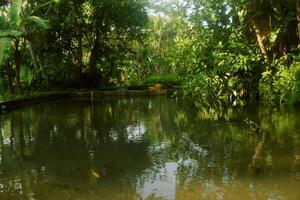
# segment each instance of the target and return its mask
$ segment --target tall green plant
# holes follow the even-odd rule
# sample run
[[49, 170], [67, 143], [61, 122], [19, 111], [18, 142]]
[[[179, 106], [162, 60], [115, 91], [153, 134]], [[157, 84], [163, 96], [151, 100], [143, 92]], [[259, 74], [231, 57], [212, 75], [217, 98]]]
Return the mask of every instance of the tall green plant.
[[[0, 13], [0, 65], [4, 64], [9, 57], [12, 51], [15, 66], [16, 76], [16, 81], [17, 91], [20, 92], [21, 83], [20, 82], [20, 65], [21, 59], [20, 46], [23, 41], [28, 43], [30, 53], [32, 57], [32, 60], [37, 70], [40, 68], [37, 61], [34, 50], [33, 50], [29, 35], [35, 33], [35, 32], [44, 30], [49, 28], [49, 24], [47, 20], [44, 20], [37, 16], [31, 15], [33, 13], [29, 11], [25, 12], [26, 2], [27, 1], [17, 0], [12, 1], [7, 10], [2, 9]], [[49, 3], [53, 2], [53, 0], [48, 2]]]

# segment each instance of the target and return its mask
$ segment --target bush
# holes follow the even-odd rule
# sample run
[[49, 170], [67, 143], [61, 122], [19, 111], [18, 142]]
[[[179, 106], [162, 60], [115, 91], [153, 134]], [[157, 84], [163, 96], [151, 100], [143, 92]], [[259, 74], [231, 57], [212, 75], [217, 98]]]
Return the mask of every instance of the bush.
[[262, 75], [260, 82], [259, 91], [261, 99], [268, 101], [278, 101], [282, 103], [294, 103], [300, 101], [300, 62], [294, 62], [289, 66], [281, 62], [280, 62], [265, 71]]

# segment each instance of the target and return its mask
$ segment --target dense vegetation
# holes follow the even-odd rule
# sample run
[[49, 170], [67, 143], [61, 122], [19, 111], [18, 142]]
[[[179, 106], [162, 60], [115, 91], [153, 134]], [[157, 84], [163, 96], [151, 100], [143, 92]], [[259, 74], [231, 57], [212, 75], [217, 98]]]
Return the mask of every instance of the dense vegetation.
[[190, 95], [198, 99], [215, 100], [230, 102], [239, 102], [245, 100], [264, 100], [288, 103], [294, 103], [300, 100], [300, 0], [254, 0], [250, 1], [240, 0], [169, 0], [157, 1], [135, 0], [30, 0], [8, 0], [0, 2], [0, 91], [2, 97], [12, 94], [21, 94], [28, 91], [68, 88], [99, 88], [107, 86], [137, 85], [158, 82], [177, 84], [179, 83], [185, 95]]

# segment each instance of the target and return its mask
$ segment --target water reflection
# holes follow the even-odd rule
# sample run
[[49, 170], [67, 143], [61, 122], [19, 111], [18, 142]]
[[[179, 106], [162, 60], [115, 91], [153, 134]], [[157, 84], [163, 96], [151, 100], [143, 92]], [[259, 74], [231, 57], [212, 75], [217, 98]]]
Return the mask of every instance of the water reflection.
[[[0, 116], [0, 199], [130, 199], [300, 199], [298, 188], [300, 184], [300, 149], [299, 114], [298, 110], [250, 106], [241, 108], [233, 108], [198, 106], [187, 102], [163, 98], [139, 98], [103, 99], [92, 102], [82, 99], [51, 102], [26, 108]], [[254, 136], [243, 122], [246, 117], [259, 124], [263, 132], [261, 137]]]
[[143, 175], [138, 179], [137, 186], [137, 192], [142, 195], [141, 196], [142, 199], [157, 198], [175, 199], [176, 183], [177, 172], [178, 164], [175, 162], [171, 162], [169, 163], [165, 163], [163, 167], [159, 168], [160, 169], [156, 171], [148, 170], [150, 171], [145, 171]]

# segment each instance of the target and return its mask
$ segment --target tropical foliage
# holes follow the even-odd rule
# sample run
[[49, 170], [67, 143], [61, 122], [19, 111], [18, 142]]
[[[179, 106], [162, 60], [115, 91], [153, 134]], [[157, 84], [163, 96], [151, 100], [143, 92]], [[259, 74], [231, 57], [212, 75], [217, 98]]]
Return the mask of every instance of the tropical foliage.
[[252, 1], [236, 0], [166, 0], [160, 1], [148, 0], [74, 0], [49, 1], [41, 0], [13, 0], [0, 3], [0, 53], [1, 69], [0, 88], [2, 96], [8, 93], [16, 93], [28, 90], [46, 90], [54, 88], [99, 88], [105, 86], [135, 85], [159, 82], [166, 82], [180, 85], [184, 95], [201, 99], [237, 103], [246, 100], [258, 100], [277, 101], [285, 103], [294, 103], [300, 100], [300, 53], [299, 49], [300, 35], [300, 0], [275, 1], [271, 0], [256, 0]]

